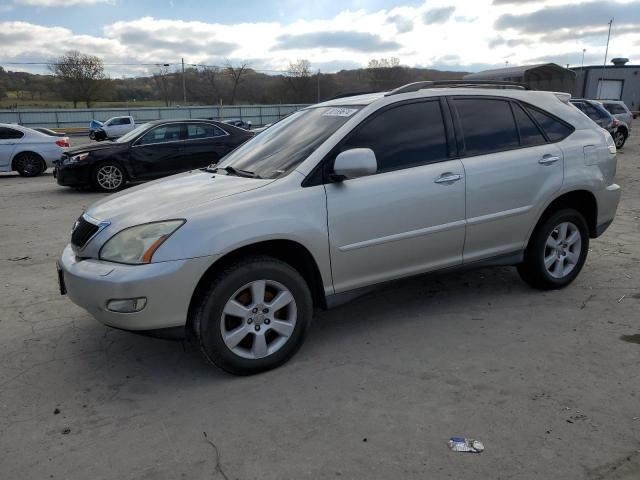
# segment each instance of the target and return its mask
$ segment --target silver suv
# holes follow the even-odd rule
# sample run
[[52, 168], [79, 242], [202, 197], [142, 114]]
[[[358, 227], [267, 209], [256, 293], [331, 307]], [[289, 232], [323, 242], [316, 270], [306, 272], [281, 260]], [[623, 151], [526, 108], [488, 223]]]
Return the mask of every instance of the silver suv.
[[569, 104], [569, 95], [512, 88], [455, 86], [423, 82], [388, 92], [340, 98], [300, 110], [251, 139], [215, 165], [129, 189], [94, 204], [76, 221], [70, 242], [58, 262], [61, 291], [103, 323], [121, 329], [170, 334], [177, 328], [194, 335], [207, 359], [231, 373], [249, 374], [273, 368], [288, 360], [300, 346], [310, 324], [315, 307], [330, 308], [382, 282], [438, 270], [493, 265], [515, 265], [525, 282], [539, 289], [562, 289], [574, 280], [585, 263], [590, 239], [602, 234], [614, 218], [621, 190], [615, 182], [616, 150], [610, 135]]

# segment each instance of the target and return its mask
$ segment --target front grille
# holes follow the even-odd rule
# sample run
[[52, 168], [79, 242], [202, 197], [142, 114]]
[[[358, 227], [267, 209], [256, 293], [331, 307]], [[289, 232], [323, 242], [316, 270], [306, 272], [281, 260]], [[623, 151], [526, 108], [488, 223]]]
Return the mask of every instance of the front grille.
[[79, 248], [84, 247], [89, 240], [98, 232], [99, 226], [93, 224], [85, 220], [83, 216], [81, 216], [76, 223], [72, 232], [71, 241], [73, 245]]

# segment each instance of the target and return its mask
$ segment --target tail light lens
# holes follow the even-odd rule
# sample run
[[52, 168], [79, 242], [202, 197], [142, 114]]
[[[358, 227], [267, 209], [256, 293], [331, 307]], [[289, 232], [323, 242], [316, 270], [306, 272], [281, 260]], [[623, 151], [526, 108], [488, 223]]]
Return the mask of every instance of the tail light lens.
[[620, 121], [618, 119], [614, 118], [613, 121], [613, 127], [616, 127], [620, 125]]
[[64, 148], [68, 148], [69, 146], [69, 139], [68, 137], [64, 137], [54, 142], [59, 146]]

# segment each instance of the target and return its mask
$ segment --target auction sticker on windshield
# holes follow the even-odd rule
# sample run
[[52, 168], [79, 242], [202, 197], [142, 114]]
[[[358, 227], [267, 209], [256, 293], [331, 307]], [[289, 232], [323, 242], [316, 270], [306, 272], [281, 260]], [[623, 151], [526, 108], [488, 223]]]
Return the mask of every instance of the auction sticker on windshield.
[[324, 116], [348, 117], [352, 115], [356, 112], [358, 111], [358, 109], [339, 107], [335, 107], [327, 110], [323, 115]]

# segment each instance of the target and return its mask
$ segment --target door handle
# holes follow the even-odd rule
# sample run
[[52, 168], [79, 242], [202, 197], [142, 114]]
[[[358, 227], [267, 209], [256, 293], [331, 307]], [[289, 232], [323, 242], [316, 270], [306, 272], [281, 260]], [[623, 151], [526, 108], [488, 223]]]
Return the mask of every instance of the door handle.
[[546, 165], [550, 165], [560, 160], [560, 157], [555, 155], [545, 154], [538, 162], [539, 164]]
[[461, 180], [464, 176], [460, 174], [455, 174], [448, 172], [443, 174], [442, 175], [433, 181], [436, 183], [452, 183]]

